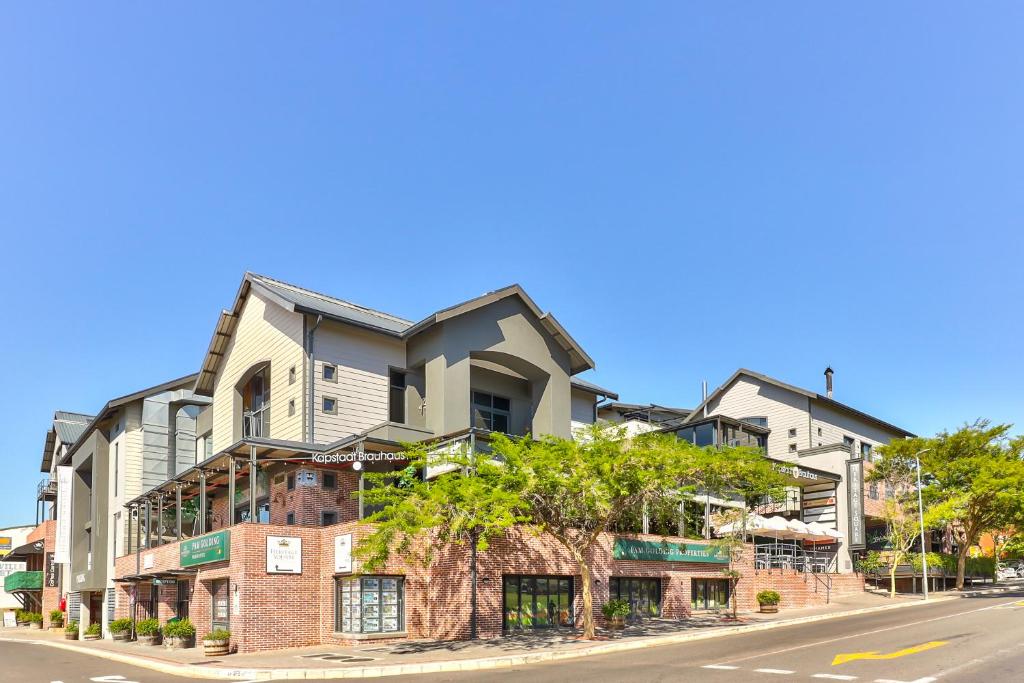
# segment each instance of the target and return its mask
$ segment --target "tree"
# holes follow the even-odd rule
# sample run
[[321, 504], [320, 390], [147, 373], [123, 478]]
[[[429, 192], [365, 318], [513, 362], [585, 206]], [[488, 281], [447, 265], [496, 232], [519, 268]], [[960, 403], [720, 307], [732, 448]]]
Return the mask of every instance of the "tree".
[[627, 439], [621, 431], [596, 426], [585, 438], [575, 441], [550, 437], [535, 441], [526, 439], [515, 441], [499, 435], [493, 442], [494, 452], [500, 456], [510, 474], [506, 482], [514, 482], [526, 506], [521, 512], [537, 530], [549, 534], [563, 546], [578, 564], [582, 581], [583, 638], [590, 639], [595, 636], [593, 609], [591, 555], [599, 536], [615, 526], [622, 516], [642, 506], [654, 506], [666, 498], [678, 500], [679, 490], [692, 490], [695, 484], [709, 487], [710, 492], [721, 494], [738, 490], [749, 496], [757, 492], [770, 493], [780, 488], [787, 480], [758, 450], [746, 448], [699, 448], [670, 434], [646, 433]]
[[952, 433], [942, 432], [933, 439], [921, 440], [930, 450], [922, 456], [922, 465], [927, 484], [923, 491], [928, 507], [926, 522], [950, 528], [958, 545], [956, 587], [962, 590], [969, 549], [983, 533], [1004, 528], [1020, 515], [1020, 509], [1024, 504], [1024, 437], [1009, 437], [1010, 425], [993, 425], [987, 420], [980, 419]]
[[879, 457], [866, 479], [871, 482], [881, 482], [884, 486], [885, 496], [883, 517], [886, 523], [886, 539], [889, 549], [890, 598], [895, 598], [895, 577], [897, 566], [909, 558], [909, 553], [920, 533], [920, 520], [917, 495], [917, 466], [915, 456], [922, 448], [921, 439], [895, 441], [878, 449]]
[[[428, 566], [436, 548], [448, 543], [468, 544], [470, 552], [471, 604], [470, 639], [476, 638], [476, 596], [477, 553], [486, 550], [493, 539], [502, 536], [505, 530], [517, 523], [527, 521], [517, 512], [524, 507], [513, 486], [501, 480], [510, 474], [481, 454], [471, 452], [465, 447], [439, 455], [432, 452], [428, 444], [405, 444], [409, 465], [399, 473], [363, 473], [370, 485], [363, 490], [364, 504], [376, 507], [377, 511], [365, 518], [365, 522], [373, 525], [372, 531], [355, 547], [355, 555], [362, 560], [365, 569], [372, 571], [382, 568], [393, 553]], [[442, 465], [447, 471], [427, 481], [422, 475], [428, 465]], [[432, 534], [431, 542], [423, 542], [428, 534]]]

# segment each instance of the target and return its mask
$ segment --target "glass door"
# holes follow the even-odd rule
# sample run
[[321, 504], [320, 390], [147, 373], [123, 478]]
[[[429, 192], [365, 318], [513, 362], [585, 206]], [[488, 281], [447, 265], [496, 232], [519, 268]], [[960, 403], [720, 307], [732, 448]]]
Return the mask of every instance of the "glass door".
[[212, 601], [212, 614], [211, 625], [213, 629], [222, 628], [220, 629], [230, 630], [230, 598], [229, 591], [230, 587], [228, 578], [227, 579], [214, 580], [211, 585]]

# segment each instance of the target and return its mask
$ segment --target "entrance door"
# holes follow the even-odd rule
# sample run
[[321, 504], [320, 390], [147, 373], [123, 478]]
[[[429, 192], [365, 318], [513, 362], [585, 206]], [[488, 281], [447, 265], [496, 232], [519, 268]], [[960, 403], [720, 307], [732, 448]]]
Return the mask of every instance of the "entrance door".
[[102, 593], [95, 591], [90, 593], [88, 603], [89, 607], [90, 623], [97, 623], [102, 624], [103, 617], [102, 610]]
[[729, 581], [725, 579], [692, 579], [691, 608], [695, 610], [712, 610], [729, 608]]
[[229, 579], [214, 580], [211, 584], [212, 602], [212, 613], [211, 625], [213, 629], [221, 629], [230, 630], [230, 610]]
[[631, 611], [628, 619], [636, 621], [642, 618], [660, 616], [660, 603], [661, 599], [660, 580], [655, 578], [641, 578], [611, 577], [609, 584], [611, 598], [624, 600], [629, 604]]
[[573, 623], [573, 582], [570, 577], [548, 576], [523, 576], [513, 575], [504, 577], [503, 600], [504, 627], [506, 631], [513, 630], [564, 627], [571, 627]]

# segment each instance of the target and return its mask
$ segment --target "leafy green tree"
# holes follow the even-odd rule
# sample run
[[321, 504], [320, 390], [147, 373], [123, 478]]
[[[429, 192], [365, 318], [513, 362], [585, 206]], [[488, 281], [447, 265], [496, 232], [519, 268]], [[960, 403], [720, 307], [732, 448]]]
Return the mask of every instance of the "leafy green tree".
[[888, 562], [890, 578], [890, 597], [895, 598], [895, 576], [898, 565], [910, 559], [910, 551], [920, 534], [920, 517], [917, 494], [917, 467], [915, 457], [922, 447], [917, 439], [895, 441], [878, 449], [878, 458], [867, 477], [867, 481], [883, 483], [886, 496], [883, 515], [886, 524], [885, 536], [889, 550]]
[[1024, 437], [1010, 437], [1011, 425], [992, 425], [988, 420], [979, 420], [952, 433], [943, 432], [932, 439], [915, 440], [931, 450], [922, 455], [922, 464], [927, 483], [923, 492], [928, 506], [926, 521], [932, 526], [948, 526], [958, 543], [956, 587], [962, 590], [969, 551], [983, 533], [1002, 529], [1020, 514], [1020, 509], [1024, 504]]

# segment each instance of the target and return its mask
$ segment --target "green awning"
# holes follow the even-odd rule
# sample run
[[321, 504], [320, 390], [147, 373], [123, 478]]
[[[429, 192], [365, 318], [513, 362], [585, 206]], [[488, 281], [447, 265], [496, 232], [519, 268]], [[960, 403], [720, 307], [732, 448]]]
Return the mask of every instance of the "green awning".
[[38, 591], [42, 590], [43, 582], [43, 571], [19, 571], [8, 575], [4, 579], [4, 590], [9, 593], [20, 591]]

